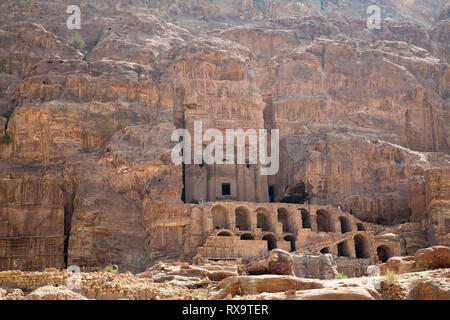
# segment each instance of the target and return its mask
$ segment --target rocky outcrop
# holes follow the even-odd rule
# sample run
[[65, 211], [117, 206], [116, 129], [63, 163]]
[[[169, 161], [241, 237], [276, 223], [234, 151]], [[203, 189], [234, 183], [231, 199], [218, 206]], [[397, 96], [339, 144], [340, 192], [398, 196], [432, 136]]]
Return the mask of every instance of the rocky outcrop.
[[326, 288], [320, 289], [299, 291], [295, 292], [279, 293], [273, 293], [269, 294], [265, 293], [258, 296], [258, 299], [263, 300], [379, 300], [379, 295], [374, 291], [368, 291], [367, 289], [358, 287], [352, 287], [348, 288]]
[[293, 290], [302, 290], [322, 288], [322, 285], [316, 281], [307, 279], [303, 279], [291, 276], [267, 275], [263, 275], [259, 276], [245, 276], [231, 277], [223, 280], [216, 285], [221, 289], [212, 295], [210, 299], [223, 299], [229, 295], [231, 296], [240, 295], [254, 295], [263, 292], [283, 292]]
[[15, 106], [15, 99], [11, 102], [20, 83], [23, 77], [31, 70], [34, 65], [44, 59], [50, 59], [54, 58], [58, 59], [77, 58], [81, 58], [81, 54], [67, 44], [64, 40], [45, 29], [42, 25], [28, 22], [8, 24], [2, 24], [0, 31], [0, 73], [1, 77], [0, 94], [0, 112], [7, 114], [11, 114]]
[[382, 274], [391, 271], [398, 273], [404, 273], [428, 270], [443, 268], [450, 268], [450, 247], [436, 246], [417, 251], [414, 256], [396, 257], [391, 258], [385, 263], [380, 266]]
[[238, 271], [236, 266], [216, 265], [204, 264], [200, 266], [194, 266], [186, 264], [166, 264], [159, 262], [144, 272], [137, 275], [138, 277], [151, 279], [157, 283], [164, 282], [171, 284], [185, 286], [193, 288], [212, 282], [221, 281], [228, 277], [233, 277], [238, 275]]
[[[223, 264], [206, 264], [202, 266], [203, 271], [199, 272], [198, 268], [181, 263], [165, 264], [159, 263], [141, 275], [135, 276], [128, 272], [122, 273], [96, 272], [78, 274], [78, 280], [71, 282], [71, 275], [65, 270], [47, 269], [43, 272], [26, 272], [14, 271], [0, 272], [0, 300], [83, 300], [87, 299], [106, 300], [124, 299], [129, 300], [211, 299], [256, 300], [381, 300], [408, 299], [415, 300], [438, 299], [447, 299], [450, 289], [447, 281], [450, 269], [442, 269], [403, 274], [399, 274], [392, 278], [376, 276], [346, 279], [314, 280], [282, 275], [238, 276], [230, 276], [219, 282], [207, 282], [193, 283], [194, 275], [202, 277], [205, 271], [230, 270], [231, 266]], [[162, 284], [155, 275], [173, 277], [171, 280], [167, 279]], [[71, 290], [66, 287], [69, 283], [75, 287]], [[184, 270], [186, 276], [181, 276], [179, 270]]]
[[245, 266], [247, 272], [252, 275], [264, 274], [285, 275], [294, 275], [294, 261], [291, 255], [287, 252], [283, 250], [279, 249], [275, 249], [271, 251], [266, 257], [261, 260], [252, 262]]
[[6, 291], [7, 290], [0, 289], [0, 300], [24, 300], [25, 296], [23, 291], [20, 289], [14, 289]]
[[[0, 299], [31, 300], [83, 300], [87, 299], [106, 300], [116, 300], [120, 299], [133, 300], [154, 300], [165, 299], [190, 300], [194, 298], [191, 294], [189, 290], [183, 287], [165, 283], [156, 283], [151, 280], [134, 276], [130, 273], [114, 273], [104, 272], [80, 273], [77, 275], [71, 275], [65, 270], [61, 271], [49, 269], [44, 272], [30, 272], [12, 271], [0, 272], [0, 287], [9, 288], [8, 290], [0, 289]], [[68, 288], [69, 284], [73, 287], [70, 291]]]
[[450, 167], [446, 167], [442, 168], [434, 168], [425, 172], [425, 182], [426, 196], [427, 212], [428, 214], [425, 220], [427, 235], [432, 245], [439, 245], [450, 246], [450, 188]]
[[407, 297], [408, 300], [450, 300], [450, 286], [447, 281], [434, 280], [430, 280], [426, 281], [420, 283], [410, 291]]
[[81, 295], [76, 293], [64, 286], [60, 287], [48, 286], [44, 286], [46, 287], [41, 287], [32, 292], [26, 296], [26, 300], [87, 300], [87, 298]]
[[334, 258], [331, 254], [326, 254], [315, 256], [311, 255], [307, 255], [293, 254], [292, 257], [294, 262], [295, 270], [295, 275], [302, 278], [325, 279], [334, 279], [338, 272], [336, 262]]
[[338, 273], [344, 273], [348, 277], [361, 277], [370, 275], [368, 269], [372, 264], [372, 266], [379, 262], [374, 259], [357, 259], [345, 257], [335, 257], [336, 265]]

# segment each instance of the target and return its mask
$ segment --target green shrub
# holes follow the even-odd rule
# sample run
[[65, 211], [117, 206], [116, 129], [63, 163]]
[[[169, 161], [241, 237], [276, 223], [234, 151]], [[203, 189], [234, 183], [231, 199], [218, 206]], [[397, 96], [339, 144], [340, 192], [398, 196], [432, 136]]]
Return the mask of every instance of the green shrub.
[[80, 33], [77, 32], [73, 34], [72, 35], [69, 41], [69, 44], [73, 47], [77, 49], [84, 49], [86, 46], [86, 44]]
[[107, 265], [104, 269], [104, 272], [113, 273], [117, 273], [117, 269], [115, 268], [113, 268], [115, 267], [111, 265]]
[[1, 144], [6, 145], [8, 145], [12, 143], [12, 141], [11, 137], [7, 134], [5, 133], [1, 138]]
[[396, 281], [396, 276], [394, 271], [387, 271], [385, 275], [386, 279], [389, 283], [395, 283]]
[[1, 116], [7, 119], [9, 119], [11, 115], [11, 114], [12, 113], [5, 112], [1, 113]]
[[347, 279], [348, 277], [345, 273], [341, 272], [342, 273], [338, 273], [335, 277], [335, 279]]

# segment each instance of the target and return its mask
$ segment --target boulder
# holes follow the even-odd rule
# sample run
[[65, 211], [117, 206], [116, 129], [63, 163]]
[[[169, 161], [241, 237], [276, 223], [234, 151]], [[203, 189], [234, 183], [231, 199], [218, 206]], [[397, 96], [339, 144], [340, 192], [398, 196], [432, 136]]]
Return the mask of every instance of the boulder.
[[1, 300], [7, 295], [7, 291], [1, 288], [0, 289], [0, 300]]
[[184, 286], [189, 287], [193, 286], [201, 281], [203, 279], [196, 277], [188, 277], [177, 275], [172, 275], [160, 274], [152, 277], [152, 280], [156, 283], [168, 283], [176, 285]]
[[37, 289], [32, 292], [26, 296], [26, 300], [87, 300], [87, 298], [79, 294], [72, 291], [64, 286], [57, 287], [53, 286], [46, 286]]
[[14, 290], [10, 290], [3, 298], [5, 300], [22, 300], [26, 297], [24, 297], [24, 292], [20, 289], [12, 289]]
[[219, 292], [214, 293], [211, 297], [211, 299], [223, 299], [229, 295], [233, 296], [240, 295], [253, 295], [265, 292], [273, 293], [274, 292], [283, 292], [293, 290], [303, 290], [314, 289], [324, 287], [321, 283], [315, 280], [305, 279], [298, 278], [294, 276], [268, 275], [261, 275], [259, 276], [240, 276], [227, 278], [218, 283]]
[[214, 281], [221, 281], [226, 278], [229, 277], [237, 276], [237, 274], [236, 272], [228, 271], [210, 271], [208, 274], [208, 276], [209, 280]]
[[367, 267], [366, 271], [368, 276], [380, 276], [381, 273], [380, 268], [380, 267], [375, 265], [371, 265]]
[[396, 273], [406, 273], [411, 271], [414, 267], [414, 262], [413, 257], [407, 256], [409, 257], [394, 257], [390, 258], [387, 262], [381, 265], [380, 268], [381, 274], [385, 274], [388, 271], [392, 271]]
[[180, 285], [194, 285], [202, 281], [220, 281], [228, 277], [238, 275], [236, 267], [225, 266], [219, 265], [215, 266], [209, 265], [196, 266], [184, 264], [183, 265], [158, 263], [144, 272], [138, 275], [138, 277], [151, 279], [157, 283], [168, 281], [173, 284]]
[[392, 271], [396, 273], [404, 273], [422, 271], [441, 268], [446, 268], [450, 267], [450, 248], [442, 246], [434, 246], [424, 249], [418, 250], [414, 256], [400, 257], [392, 257], [385, 263], [380, 266], [381, 272], [383, 275], [388, 271]]
[[412, 289], [410, 291], [407, 297], [408, 300], [450, 300], [450, 286], [449, 282], [444, 279], [432, 279], [434, 280], [425, 281], [418, 284]]
[[450, 267], [450, 248], [443, 246], [435, 246], [423, 249], [416, 252], [414, 256], [415, 263], [415, 267], [416, 271]]
[[298, 291], [294, 293], [263, 293], [258, 295], [258, 299], [267, 300], [376, 300], [368, 290], [362, 287], [351, 287], [349, 288], [341, 287], [339, 288], [328, 288], [309, 290], [302, 291]]
[[291, 254], [283, 250], [279, 249], [275, 249], [270, 251], [268, 255], [264, 258], [258, 261], [252, 262], [245, 266], [248, 273], [253, 275], [264, 274], [287, 275], [295, 276], [294, 267], [294, 262]]
[[331, 254], [325, 254], [323, 255], [314, 256], [310, 255], [293, 255], [295, 274], [298, 277], [306, 278], [323, 279], [334, 279], [338, 273], [337, 269], [336, 262]]

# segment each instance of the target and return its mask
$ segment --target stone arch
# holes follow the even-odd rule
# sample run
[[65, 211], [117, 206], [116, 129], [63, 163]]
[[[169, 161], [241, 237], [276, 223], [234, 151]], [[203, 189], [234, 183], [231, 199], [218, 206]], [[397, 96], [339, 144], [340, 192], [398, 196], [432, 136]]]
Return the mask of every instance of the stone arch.
[[339, 256], [351, 257], [350, 256], [350, 250], [349, 245], [347, 240], [346, 240], [337, 244], [338, 257]]
[[229, 229], [228, 216], [228, 212], [226, 208], [222, 206], [219, 205], [215, 205], [211, 210], [212, 215], [213, 219], [213, 228], [217, 230], [218, 229]]
[[287, 235], [289, 236], [285, 236], [284, 239], [285, 241], [289, 241], [291, 245], [290, 250], [290, 252], [294, 252], [296, 250], [295, 241], [296, 241], [296, 237], [291, 235]]
[[357, 228], [357, 231], [366, 231], [364, 225], [362, 223], [358, 223], [356, 224]]
[[270, 231], [269, 222], [269, 216], [267, 211], [263, 208], [259, 208], [256, 210], [257, 216], [257, 228], [261, 228], [263, 232], [264, 231]]
[[321, 255], [322, 254], [324, 254], [329, 253], [329, 249], [330, 248], [326, 247], [320, 250]]
[[341, 216], [339, 218], [341, 229], [341, 233], [345, 233], [353, 231], [352, 230], [350, 221], [347, 217]]
[[249, 233], [245, 233], [241, 235], [240, 238], [242, 240], [255, 240], [255, 236], [254, 238], [253, 234]]
[[275, 235], [269, 233], [269, 234], [264, 235], [262, 238], [262, 240], [266, 240], [268, 244], [268, 250], [272, 250], [277, 248], [277, 239]]
[[219, 232], [218, 232], [217, 236], [221, 236], [224, 237], [233, 236], [233, 234], [229, 231], [224, 230]]
[[235, 209], [236, 223], [236, 227], [237, 227], [241, 230], [250, 230], [250, 224], [251, 226], [250, 219], [250, 215], [248, 209], [245, 209], [247, 208], [241, 206]]
[[366, 239], [363, 235], [359, 234], [358, 234], [354, 236], [354, 242], [355, 248], [356, 258], [369, 258], [370, 254], [369, 253], [369, 247], [368, 243]]
[[298, 209], [301, 213], [302, 224], [302, 228], [306, 229], [307, 228], [311, 229], [311, 223], [310, 216], [309, 212], [305, 209], [301, 208], [303, 209]]
[[319, 232], [333, 232], [334, 230], [332, 223], [331, 214], [327, 211], [321, 209], [316, 212], [316, 216], [317, 228]]
[[282, 231], [285, 232], [292, 232], [290, 227], [289, 220], [289, 215], [288, 211], [284, 208], [278, 208], [277, 211], [277, 220], [282, 223]]
[[392, 249], [389, 246], [385, 245], [381, 245], [377, 247], [377, 254], [379, 261], [381, 261], [383, 263], [387, 262], [393, 255]]

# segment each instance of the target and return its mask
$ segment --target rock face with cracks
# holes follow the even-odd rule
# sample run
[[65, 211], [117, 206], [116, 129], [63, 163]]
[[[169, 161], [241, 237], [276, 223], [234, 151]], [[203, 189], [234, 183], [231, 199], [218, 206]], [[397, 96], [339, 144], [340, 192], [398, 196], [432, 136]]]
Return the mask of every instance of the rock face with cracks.
[[[449, 44], [449, 12], [442, 1], [374, 1], [385, 8], [381, 30], [367, 30], [365, 15], [367, 1], [328, 1], [325, 8], [317, 1], [231, 1], [228, 7], [221, 1], [115, 1], [79, 1], [83, 26], [78, 32], [85, 44], [74, 42], [75, 30], [66, 29], [65, 1], [2, 1], [0, 12], [0, 269], [40, 270], [78, 265], [85, 271], [102, 270], [106, 264], [117, 264], [122, 271], [142, 272], [158, 261], [189, 260], [200, 249], [213, 250], [219, 231], [243, 237], [253, 258], [276, 243], [284, 250], [314, 249], [347, 256], [371, 257], [383, 261], [395, 255], [411, 255], [428, 246], [449, 246], [450, 183]], [[280, 168], [276, 175], [263, 178], [256, 176], [257, 167], [247, 166], [174, 165], [171, 157], [173, 129], [192, 129], [195, 120], [202, 121], [204, 130], [211, 128], [280, 129]], [[338, 206], [358, 220], [351, 231], [337, 219], [332, 230], [321, 230], [307, 215], [302, 221], [299, 207], [293, 219], [255, 206], [272, 201]], [[248, 201], [255, 205], [254, 221], [246, 221], [240, 208], [217, 231], [213, 213], [195, 204], [204, 194], [218, 201]], [[276, 273], [291, 274], [290, 261], [266, 267]], [[367, 249], [352, 233], [366, 232]], [[230, 183], [229, 195], [219, 192]], [[267, 217], [267, 221], [257, 220], [258, 213]], [[234, 248], [226, 247], [232, 257]]]
[[431, 247], [417, 251], [414, 256], [396, 257], [391, 258], [385, 263], [381, 265], [380, 269], [383, 274], [389, 271], [392, 271], [398, 273], [404, 273], [428, 270], [432, 269], [447, 268], [450, 266], [450, 247], [436, 246], [435, 247]]

